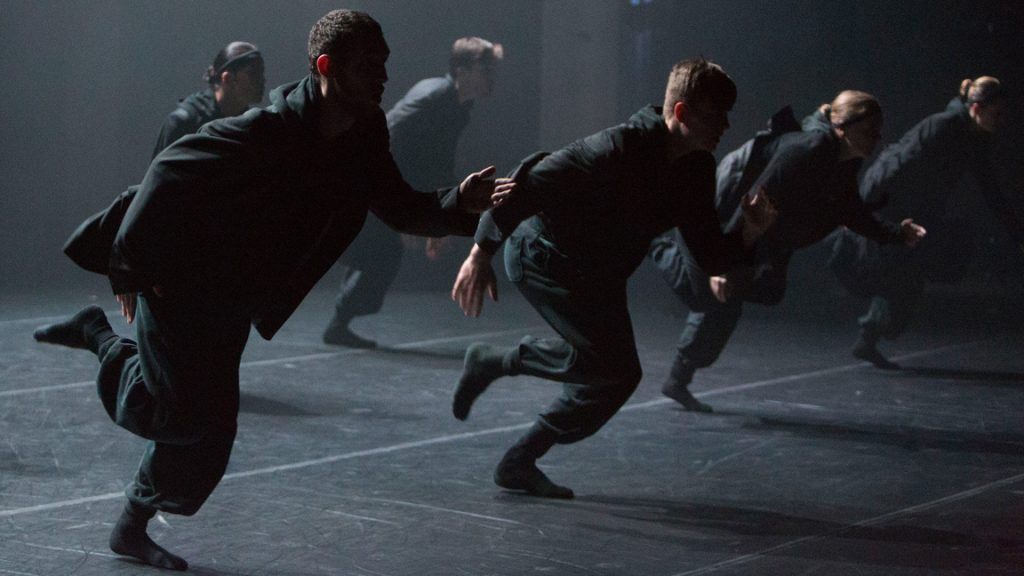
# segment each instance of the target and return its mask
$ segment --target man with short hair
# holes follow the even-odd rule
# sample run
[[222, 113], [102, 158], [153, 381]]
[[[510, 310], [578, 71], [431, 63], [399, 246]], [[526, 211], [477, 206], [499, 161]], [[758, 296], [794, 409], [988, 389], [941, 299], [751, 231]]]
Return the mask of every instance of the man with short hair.
[[208, 124], [198, 134], [182, 137], [156, 157], [121, 223], [109, 256], [111, 285], [130, 323], [138, 311], [137, 341], [116, 336], [99, 306], [87, 307], [69, 320], [38, 329], [37, 340], [93, 351], [99, 358], [98, 392], [108, 414], [119, 426], [150, 440], [133, 483], [127, 488], [127, 503], [110, 537], [111, 550], [161, 568], [185, 570], [188, 563], [151, 541], [145, 529], [157, 510], [186, 515], [195, 514], [223, 476], [236, 433], [239, 402], [238, 368], [251, 326], [269, 340], [357, 234], [369, 210], [399, 230], [423, 234], [472, 233], [481, 211], [512, 186], [487, 180], [494, 168], [472, 174], [455, 188], [420, 194], [403, 181], [390, 154], [385, 119], [379, 105], [387, 77], [385, 63], [390, 53], [378, 23], [361, 11], [335, 10], [322, 17], [311, 30], [309, 42], [310, 75], [272, 91], [271, 106]]
[[729, 125], [727, 115], [736, 98], [736, 86], [719, 66], [700, 58], [677, 63], [669, 77], [663, 108], [647, 106], [628, 121], [578, 141], [550, 155], [533, 155], [516, 171], [516, 194], [484, 214], [480, 221], [473, 246], [456, 279], [451, 295], [467, 315], [476, 316], [481, 312], [484, 291], [496, 300], [496, 283], [490, 260], [503, 241], [507, 275], [561, 338], [543, 339], [527, 336], [514, 348], [499, 348], [480, 343], [470, 345], [453, 401], [454, 417], [465, 420], [475, 399], [499, 376], [528, 375], [564, 383], [562, 396], [539, 416], [533, 427], [505, 454], [493, 476], [499, 486], [544, 497], [571, 498], [574, 492], [549, 480], [534, 463], [556, 443], [574, 443], [598, 431], [630, 397], [642, 377], [627, 304], [626, 281], [642, 261], [653, 238], [677, 226], [702, 265], [722, 273], [749, 257], [747, 250], [773, 221], [773, 208], [758, 195], [743, 200], [744, 223], [730, 234], [723, 234], [715, 210], [715, 161], [711, 153]]
[[[503, 46], [478, 37], [464, 37], [455, 41], [451, 50], [448, 75], [420, 80], [387, 114], [393, 156], [406, 181], [418, 189], [433, 189], [453, 179], [457, 142], [469, 120], [474, 101], [493, 94], [496, 65], [504, 58]], [[344, 265], [340, 291], [335, 303], [335, 312], [323, 335], [324, 343], [357, 348], [374, 348], [376, 343], [353, 332], [348, 325], [354, 318], [378, 313], [400, 267], [404, 249], [401, 236], [371, 217], [357, 239], [341, 260]], [[444, 239], [427, 238], [427, 257], [435, 257]]]

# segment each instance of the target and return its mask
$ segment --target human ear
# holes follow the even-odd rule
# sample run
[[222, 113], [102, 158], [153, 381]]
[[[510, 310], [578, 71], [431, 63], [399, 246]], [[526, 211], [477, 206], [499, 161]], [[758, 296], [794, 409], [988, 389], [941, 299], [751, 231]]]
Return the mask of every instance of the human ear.
[[315, 63], [318, 74], [323, 77], [329, 77], [330, 75], [331, 61], [329, 56], [325, 54], [321, 54], [321, 55], [317, 57]]
[[676, 121], [682, 123], [684, 114], [689, 110], [684, 101], [677, 101], [673, 106], [673, 115]]

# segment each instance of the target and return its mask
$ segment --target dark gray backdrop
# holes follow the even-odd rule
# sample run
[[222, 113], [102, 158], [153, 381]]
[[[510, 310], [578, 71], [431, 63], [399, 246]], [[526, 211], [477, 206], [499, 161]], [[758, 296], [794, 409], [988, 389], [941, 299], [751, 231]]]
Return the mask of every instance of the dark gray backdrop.
[[[367, 10], [381, 22], [392, 49], [386, 107], [420, 78], [445, 72], [447, 47], [456, 36], [475, 34], [503, 42], [508, 50], [495, 97], [478, 105], [465, 136], [458, 165], [461, 172], [493, 161], [504, 171], [534, 149], [565, 143], [545, 141], [544, 134], [580, 136], [629, 114], [645, 102], [660, 101], [666, 72], [675, 59], [702, 54], [723, 64], [740, 86], [740, 98], [719, 152], [729, 151], [751, 135], [777, 107], [789, 103], [802, 115], [844, 88], [857, 88], [877, 94], [887, 111], [886, 141], [892, 140], [919, 119], [942, 108], [964, 77], [995, 73], [1014, 87], [1021, 87], [1021, 6], [1008, 0], [936, 0], [835, 2], [822, 0], [512, 0], [503, 2], [475, 0], [364, 0], [344, 6]], [[0, 288], [22, 290], [75, 284], [102, 291], [101, 279], [75, 269], [60, 253], [61, 243], [74, 226], [144, 174], [160, 122], [177, 99], [202, 87], [201, 74], [219, 48], [230, 40], [251, 40], [265, 52], [269, 87], [299, 78], [306, 70], [305, 41], [312, 22], [337, 4], [322, 2], [95, 0], [84, 2], [0, 0], [0, 71], [3, 108], [0, 137]], [[1012, 128], [1000, 136], [1000, 176], [1009, 191], [1021, 191], [1020, 103], [1011, 113]], [[543, 91], [543, 69], [569, 69], [596, 79], [600, 89]], [[541, 49], [569, 39], [585, 54], [599, 46], [614, 46], [615, 58], [587, 59], [572, 50]], [[449, 284], [451, 266], [437, 266], [427, 284]], [[571, 116], [574, 125], [546, 131], [541, 120]], [[602, 23], [585, 22], [600, 2]], [[964, 210], [986, 217], [968, 197]], [[617, 119], [600, 111], [618, 110]]]

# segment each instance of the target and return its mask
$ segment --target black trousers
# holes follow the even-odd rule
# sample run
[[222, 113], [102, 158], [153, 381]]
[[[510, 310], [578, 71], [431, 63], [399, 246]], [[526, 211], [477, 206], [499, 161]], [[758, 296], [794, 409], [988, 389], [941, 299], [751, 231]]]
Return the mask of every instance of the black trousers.
[[675, 294], [686, 303], [689, 309], [684, 329], [677, 344], [677, 354], [696, 368], [708, 367], [717, 360], [738, 324], [744, 301], [771, 306], [780, 303], [785, 293], [790, 252], [765, 249], [757, 253], [749, 284], [725, 303], [718, 301], [711, 292], [708, 275], [699, 266], [676, 231], [653, 241], [648, 255]]
[[642, 374], [627, 304], [625, 279], [611, 280], [587, 277], [574, 268], [573, 263], [540, 233], [537, 218], [524, 223], [505, 243], [505, 264], [510, 278], [530, 303], [561, 337], [541, 339], [529, 336], [522, 339], [512, 357], [513, 372], [563, 383], [562, 395], [540, 414], [540, 423], [557, 433], [557, 443], [573, 443], [594, 434], [621, 408], [639, 384]]
[[211, 314], [209, 310], [197, 311], [188, 303], [143, 294], [139, 296], [137, 314], [137, 342], [124, 337], [111, 341], [98, 352], [101, 365], [97, 383], [99, 394], [105, 409], [114, 422], [133, 433], [149, 440], [136, 476], [126, 492], [132, 502], [172, 513], [190, 515], [196, 512], [218, 484], [227, 466], [236, 432], [239, 403], [239, 362], [250, 331], [249, 319], [243, 315]]
[[397, 276], [402, 260], [404, 249], [400, 234], [389, 228], [374, 216], [370, 215], [359, 235], [341, 258], [342, 270], [342, 278], [339, 293], [335, 301], [336, 313], [339, 318], [349, 320], [355, 317], [378, 313], [382, 307], [385, 296]]
[[919, 308], [928, 282], [953, 283], [965, 276], [973, 257], [966, 226], [955, 222], [939, 222], [927, 225], [930, 234], [917, 246], [881, 245], [847, 231], [835, 237], [829, 265], [838, 279], [851, 293], [871, 298], [869, 310], [858, 320], [862, 330], [876, 337], [895, 339], [905, 332]]

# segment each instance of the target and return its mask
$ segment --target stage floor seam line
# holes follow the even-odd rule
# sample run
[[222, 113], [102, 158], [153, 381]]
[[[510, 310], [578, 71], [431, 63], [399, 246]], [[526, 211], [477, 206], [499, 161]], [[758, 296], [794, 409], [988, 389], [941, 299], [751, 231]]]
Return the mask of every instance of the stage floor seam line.
[[[317, 360], [342, 356], [370, 353], [373, 349], [346, 349], [334, 351], [314, 353], [310, 354], [265, 360], [257, 360], [240, 363], [240, 368], [248, 368]], [[410, 342], [389, 347], [400, 350], [451, 342], [455, 342], [471, 338], [485, 338], [534, 330], [542, 328], [542, 326], [531, 326], [527, 327], [498, 331], [484, 332], [467, 335]], [[0, 398], [71, 389], [82, 388], [95, 385], [95, 380], [90, 380], [71, 383], [15, 390], [0, 391]]]
[[[310, 467], [363, 457], [372, 456], [450, 442], [525, 429], [533, 425], [533, 421], [530, 422], [406, 442], [364, 450], [329, 456], [298, 462], [226, 474], [221, 481], [225, 481]], [[705, 397], [772, 385], [791, 382], [837, 372], [846, 371], [864, 364], [860, 363], [820, 370], [720, 388], [694, 394], [698, 397]], [[124, 496], [122, 491], [110, 493], [7, 510], [0, 510], [0, 518], [68, 507], [83, 504], [109, 500]], [[674, 400], [663, 398], [624, 406], [620, 411], [633, 411], [662, 405], [674, 402]], [[902, 357], [911, 355], [918, 356], [947, 351], [955, 348], [975, 345], [986, 340], [979, 340], [970, 342], [910, 353]]]
[[806, 536], [782, 543], [751, 554], [747, 554], [688, 571], [674, 574], [671, 576], [695, 576], [716, 571], [723, 568], [744, 565], [754, 562], [772, 553], [802, 544], [830, 538], [854, 529], [883, 524], [890, 520], [912, 513], [932, 509], [947, 503], [961, 501], [982, 494], [990, 490], [1014, 484], [1024, 479], [1024, 474], [1018, 474], [1013, 476], [993, 481], [987, 484], [942, 497], [934, 500], [896, 510], [818, 534]]

